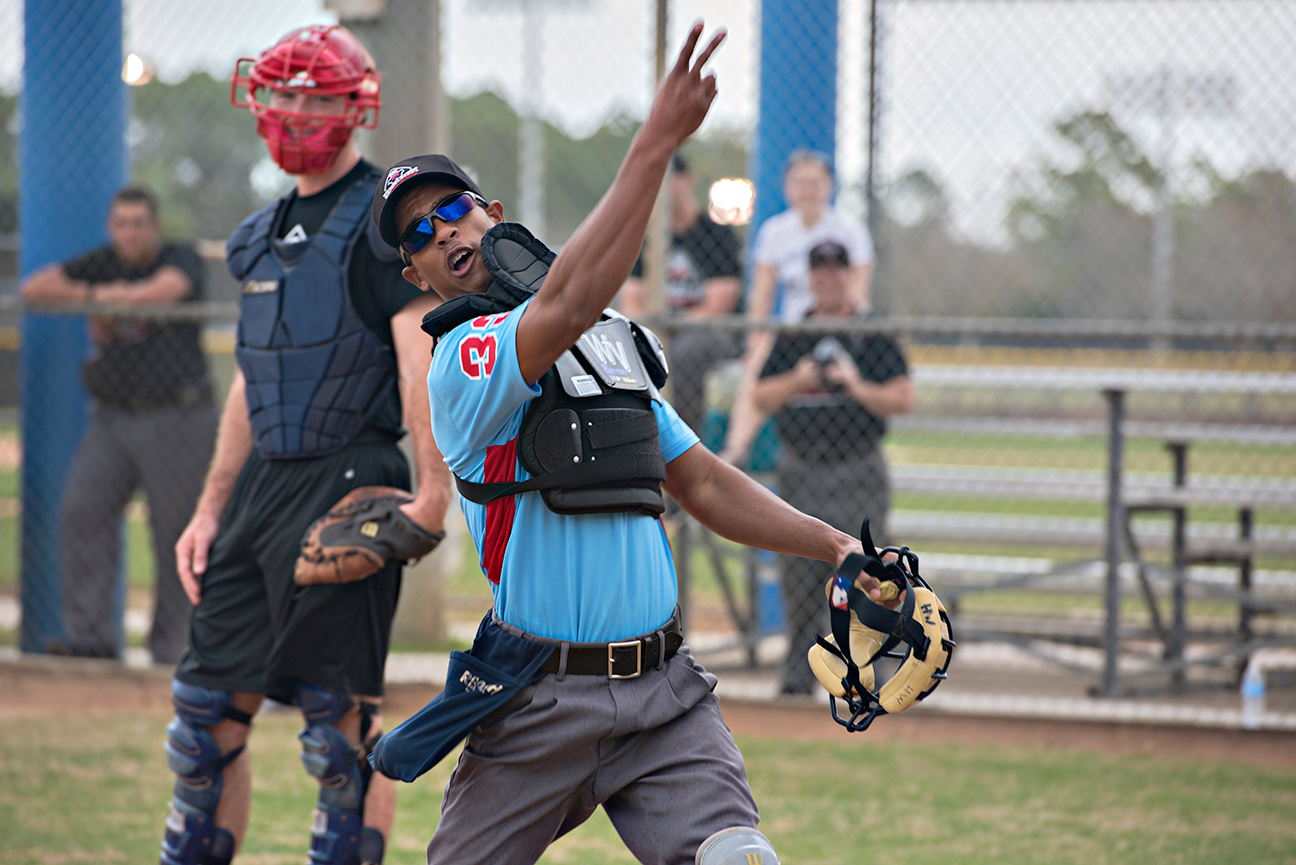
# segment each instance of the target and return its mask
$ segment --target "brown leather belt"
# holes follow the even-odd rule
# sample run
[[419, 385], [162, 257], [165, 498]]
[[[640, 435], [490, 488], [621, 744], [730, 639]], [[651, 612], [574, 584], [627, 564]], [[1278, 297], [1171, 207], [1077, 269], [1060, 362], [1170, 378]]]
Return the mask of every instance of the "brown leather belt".
[[[683, 642], [678, 616], [674, 616], [661, 630], [629, 640], [604, 643], [567, 643], [566, 674], [581, 675], [600, 675], [612, 679], [632, 679], [668, 660], [676, 653]], [[545, 673], [558, 673], [562, 662], [563, 644], [559, 643], [540, 669]]]

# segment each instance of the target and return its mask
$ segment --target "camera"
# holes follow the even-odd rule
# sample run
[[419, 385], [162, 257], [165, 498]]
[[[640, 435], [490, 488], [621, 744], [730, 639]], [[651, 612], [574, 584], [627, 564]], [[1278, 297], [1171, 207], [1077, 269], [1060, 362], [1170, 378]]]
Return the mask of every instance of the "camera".
[[835, 362], [849, 360], [849, 353], [839, 340], [831, 336], [823, 338], [815, 347], [812, 354], [816, 363], [823, 367]]

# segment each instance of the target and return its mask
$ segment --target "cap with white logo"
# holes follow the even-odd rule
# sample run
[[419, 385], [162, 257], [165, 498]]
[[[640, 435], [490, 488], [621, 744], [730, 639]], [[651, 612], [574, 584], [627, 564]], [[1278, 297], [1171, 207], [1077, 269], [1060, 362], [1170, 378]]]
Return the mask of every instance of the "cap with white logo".
[[436, 181], [469, 191], [486, 198], [467, 173], [450, 158], [442, 154], [432, 154], [405, 159], [391, 166], [385, 173], [381, 194], [374, 196], [372, 218], [385, 242], [394, 249], [399, 244], [400, 236], [396, 223], [396, 212], [400, 199], [411, 190], [425, 182]]

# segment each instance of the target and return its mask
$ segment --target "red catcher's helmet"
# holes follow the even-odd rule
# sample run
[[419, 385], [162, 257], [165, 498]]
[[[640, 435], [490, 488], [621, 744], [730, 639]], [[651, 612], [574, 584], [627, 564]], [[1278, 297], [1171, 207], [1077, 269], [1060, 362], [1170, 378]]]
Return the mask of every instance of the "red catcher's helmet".
[[[237, 61], [231, 87], [231, 104], [250, 109], [257, 119], [257, 132], [266, 143], [273, 160], [289, 174], [320, 174], [329, 170], [356, 127], [375, 128], [381, 103], [379, 76], [371, 56], [349, 31], [337, 25], [315, 25], [292, 30], [256, 58], [242, 58]], [[309, 114], [271, 108], [272, 91], [348, 96], [343, 114]]]

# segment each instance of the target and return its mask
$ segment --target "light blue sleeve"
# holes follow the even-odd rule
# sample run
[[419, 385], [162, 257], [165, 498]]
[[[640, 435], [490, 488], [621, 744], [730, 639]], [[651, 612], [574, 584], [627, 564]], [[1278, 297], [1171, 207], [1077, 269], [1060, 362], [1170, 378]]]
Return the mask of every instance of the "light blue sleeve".
[[434, 436], [452, 470], [460, 473], [487, 446], [498, 443], [514, 434], [516, 417], [540, 391], [539, 386], [526, 383], [520, 371], [516, 345], [517, 326], [527, 303], [509, 312], [476, 318], [455, 328], [443, 337], [436, 347], [428, 377], [429, 395], [432, 407]]
[[665, 461], [669, 463], [701, 440], [687, 424], [682, 421], [672, 406], [663, 400], [661, 403], [653, 402], [653, 408], [658, 427], [658, 438], [659, 448]]

